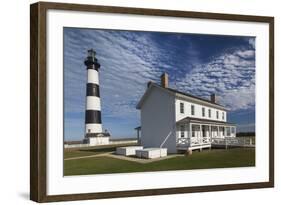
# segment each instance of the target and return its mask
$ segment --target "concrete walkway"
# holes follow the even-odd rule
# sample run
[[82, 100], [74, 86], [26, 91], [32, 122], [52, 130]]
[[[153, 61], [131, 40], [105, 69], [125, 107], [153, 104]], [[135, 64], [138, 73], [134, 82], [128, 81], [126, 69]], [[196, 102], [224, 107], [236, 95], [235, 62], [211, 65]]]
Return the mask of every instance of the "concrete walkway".
[[63, 159], [66, 160], [73, 160], [80, 159], [89, 158], [96, 157], [107, 156], [113, 153], [114, 152], [107, 152], [105, 153], [98, 154], [92, 155], [90, 155], [78, 157], [74, 157]]
[[145, 164], [149, 163], [163, 160], [173, 158], [179, 156], [183, 156], [183, 154], [179, 154], [167, 155], [169, 156], [158, 158], [152, 159], [136, 158], [138, 157], [127, 156], [117, 155], [113, 153], [115, 152], [109, 152], [105, 153], [99, 154], [84, 156], [78, 157], [74, 157], [63, 159], [66, 160], [74, 160], [87, 158], [104, 157], [109, 157], [117, 159], [131, 161], [131, 162], [135, 162], [143, 164]]
[[163, 160], [173, 158], [179, 156], [184, 156], [180, 154], [167, 155], [169, 156], [159, 158], [151, 159], [138, 158], [134, 156], [125, 156], [113, 154], [111, 154], [107, 156], [110, 157], [118, 159], [130, 161], [139, 163], [144, 164], [150, 163]]

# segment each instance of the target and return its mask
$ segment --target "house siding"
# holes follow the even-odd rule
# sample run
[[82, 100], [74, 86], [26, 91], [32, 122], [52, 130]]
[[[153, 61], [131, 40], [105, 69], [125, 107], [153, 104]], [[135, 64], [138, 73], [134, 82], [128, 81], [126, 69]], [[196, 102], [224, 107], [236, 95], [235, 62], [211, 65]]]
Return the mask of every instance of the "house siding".
[[[218, 120], [216, 121], [226, 122], [227, 120], [227, 112], [224, 110], [201, 104], [197, 103], [198, 102], [193, 102], [182, 99], [176, 98], [175, 101], [175, 107], [176, 117], [176, 121], [178, 121], [187, 117], [192, 117], [201, 119]], [[180, 110], [180, 103], [183, 103], [184, 105], [184, 113], [181, 113]], [[191, 105], [194, 105], [195, 112], [193, 116], [191, 113]], [[206, 108], [205, 109], [205, 116], [202, 115], [202, 107]], [[217, 110], [219, 113], [219, 119], [217, 119], [216, 114]], [[211, 117], [209, 117], [209, 108], [211, 111]], [[224, 113], [224, 119], [222, 118], [223, 114], [221, 113]]]
[[141, 108], [141, 132], [142, 130], [141, 142], [144, 147], [160, 147], [169, 133], [171, 132], [171, 135], [163, 145], [162, 147], [168, 149], [168, 153], [177, 153], [176, 144], [176, 134], [175, 111], [175, 96], [160, 89], [156, 88], [152, 88], [150, 93], [146, 100], [143, 104]]

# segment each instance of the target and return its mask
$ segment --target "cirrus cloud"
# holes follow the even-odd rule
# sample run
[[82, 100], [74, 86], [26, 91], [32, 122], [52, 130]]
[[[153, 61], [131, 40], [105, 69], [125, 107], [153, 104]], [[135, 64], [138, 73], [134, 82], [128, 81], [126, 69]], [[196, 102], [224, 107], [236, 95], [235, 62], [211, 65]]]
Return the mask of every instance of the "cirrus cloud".
[[[139, 125], [140, 121], [139, 111], [134, 108], [145, 91], [147, 81], [153, 81], [159, 83], [162, 72], [169, 72], [170, 86], [182, 91], [206, 98], [212, 93], [218, 94], [220, 102], [233, 111], [251, 109], [255, 106], [255, 38], [247, 38], [246, 45], [215, 53], [206, 53], [207, 58], [203, 61], [201, 55], [204, 51], [204, 47], [199, 49], [198, 45], [206, 36], [175, 34], [164, 34], [160, 33], [119, 31], [71, 28], [65, 28], [64, 33], [64, 102], [65, 134], [67, 139], [75, 139], [73, 132], [80, 139], [83, 133], [86, 85], [86, 69], [83, 61], [86, 55], [86, 51], [91, 48], [96, 50], [98, 59], [101, 65], [100, 74], [100, 86], [102, 113], [103, 126], [109, 130], [114, 137], [130, 137], [135, 136], [133, 128]], [[213, 38], [205, 41], [212, 42]]]

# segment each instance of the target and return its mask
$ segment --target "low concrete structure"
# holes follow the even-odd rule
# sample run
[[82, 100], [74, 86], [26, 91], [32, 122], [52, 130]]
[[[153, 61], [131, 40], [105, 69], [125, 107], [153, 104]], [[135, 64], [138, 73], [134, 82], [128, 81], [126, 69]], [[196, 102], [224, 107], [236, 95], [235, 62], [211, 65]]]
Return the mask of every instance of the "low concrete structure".
[[137, 150], [136, 149], [136, 153], [137, 157], [141, 158], [152, 159], [163, 157], [167, 156], [167, 148], [145, 148], [147, 149]]
[[[103, 141], [103, 143], [107, 143], [105, 146], [108, 145], [119, 145], [123, 146], [131, 144], [133, 145], [138, 143], [138, 140], [136, 138], [132, 138], [114, 139], [110, 138], [112, 139], [109, 139], [108, 143], [106, 141]], [[73, 142], [75, 143], [70, 142], [72, 143], [65, 142], [64, 147], [65, 148], [75, 148], [92, 147], [96, 147], [105, 145], [103, 144], [90, 144], [86, 139], [86, 142], [84, 143], [80, 142], [80, 144], [77, 140], [77, 143]], [[104, 140], [106, 140], [105, 138]]]
[[144, 148], [141, 146], [130, 146], [126, 147], [119, 147], [116, 149], [116, 153], [117, 155], [130, 156], [136, 155], [136, 151], [138, 150], [142, 150]]
[[106, 145], [110, 144], [109, 141], [109, 136], [101, 136], [99, 137], [90, 137], [88, 138], [88, 142], [90, 146]]

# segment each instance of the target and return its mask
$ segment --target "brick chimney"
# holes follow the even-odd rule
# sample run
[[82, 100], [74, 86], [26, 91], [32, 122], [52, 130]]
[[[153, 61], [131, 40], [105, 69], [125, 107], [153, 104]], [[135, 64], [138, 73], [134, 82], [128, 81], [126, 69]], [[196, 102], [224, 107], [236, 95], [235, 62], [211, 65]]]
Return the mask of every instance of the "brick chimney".
[[168, 78], [168, 74], [167, 73], [163, 73], [161, 76], [161, 86], [165, 88], [168, 88], [168, 83], [169, 85]]
[[212, 103], [216, 103], [216, 95], [214, 93], [210, 95], [210, 100]]

